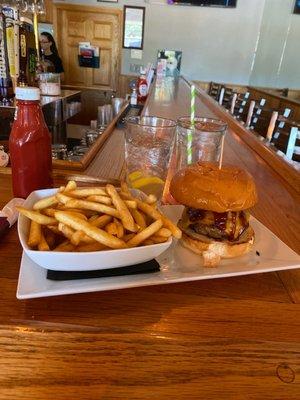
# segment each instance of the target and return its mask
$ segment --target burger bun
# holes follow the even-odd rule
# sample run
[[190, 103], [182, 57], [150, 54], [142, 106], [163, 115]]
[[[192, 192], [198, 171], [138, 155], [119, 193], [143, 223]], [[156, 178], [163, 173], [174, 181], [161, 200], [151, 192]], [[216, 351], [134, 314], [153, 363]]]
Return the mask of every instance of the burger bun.
[[182, 237], [180, 243], [185, 247], [189, 249], [195, 253], [203, 256], [204, 262], [204, 267], [213, 267], [217, 266], [222, 258], [227, 259], [238, 257], [242, 256], [248, 253], [251, 249], [253, 245], [254, 241], [254, 232], [252, 227], [248, 227], [244, 236], [244, 240], [240, 240], [235, 242], [221, 241], [217, 241], [209, 238], [203, 235], [203, 240], [199, 239], [201, 235], [197, 235], [197, 239], [195, 239], [183, 232]]
[[191, 165], [177, 172], [174, 176], [170, 184], [170, 192], [174, 199], [179, 203], [189, 207], [221, 213], [231, 211], [239, 211], [251, 208], [257, 201], [257, 194], [255, 184], [251, 175], [246, 171], [231, 165], [224, 165], [220, 170], [218, 164], [209, 162], [200, 162]]

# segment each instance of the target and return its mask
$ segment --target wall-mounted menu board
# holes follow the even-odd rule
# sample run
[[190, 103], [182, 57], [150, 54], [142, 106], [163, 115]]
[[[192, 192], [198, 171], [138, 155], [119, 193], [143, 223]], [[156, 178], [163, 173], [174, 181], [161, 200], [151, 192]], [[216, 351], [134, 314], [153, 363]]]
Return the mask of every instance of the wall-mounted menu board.
[[238, 0], [168, 0], [168, 4], [181, 5], [204, 6], [225, 7], [236, 7], [237, 1]]

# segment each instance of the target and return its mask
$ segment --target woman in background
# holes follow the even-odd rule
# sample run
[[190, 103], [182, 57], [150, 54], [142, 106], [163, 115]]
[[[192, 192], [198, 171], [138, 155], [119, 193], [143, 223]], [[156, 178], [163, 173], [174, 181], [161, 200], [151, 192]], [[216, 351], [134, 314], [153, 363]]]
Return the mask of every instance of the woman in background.
[[46, 32], [42, 32], [40, 36], [40, 43], [41, 55], [44, 72], [52, 72], [59, 73], [63, 74], [64, 72], [63, 64], [58, 52], [55, 41], [53, 37], [50, 33]]

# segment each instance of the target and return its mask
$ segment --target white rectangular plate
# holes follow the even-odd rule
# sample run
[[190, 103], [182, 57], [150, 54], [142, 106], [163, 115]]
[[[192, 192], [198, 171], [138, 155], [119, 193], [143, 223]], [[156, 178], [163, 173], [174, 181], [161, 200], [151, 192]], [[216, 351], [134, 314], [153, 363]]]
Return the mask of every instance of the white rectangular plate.
[[[47, 271], [36, 264], [24, 253], [22, 258], [17, 291], [17, 299], [25, 299], [79, 293], [111, 290], [144, 286], [209, 279], [230, 277], [298, 268], [300, 267], [300, 257], [257, 220], [252, 217], [251, 221], [256, 237], [256, 242], [251, 252], [243, 257], [227, 260], [222, 260], [220, 265], [216, 268], [203, 268], [201, 257], [184, 248], [175, 241], [170, 248], [156, 258], [162, 268], [159, 272], [124, 276], [63, 281], [53, 281], [45, 279]], [[172, 219], [177, 219], [182, 208], [172, 207], [164, 207], [164, 213], [168, 214]]]

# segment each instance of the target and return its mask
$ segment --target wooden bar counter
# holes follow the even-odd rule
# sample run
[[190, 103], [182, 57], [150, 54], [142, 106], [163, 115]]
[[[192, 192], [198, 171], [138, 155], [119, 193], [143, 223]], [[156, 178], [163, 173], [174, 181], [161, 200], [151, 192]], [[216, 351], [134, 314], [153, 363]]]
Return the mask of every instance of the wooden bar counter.
[[[296, 270], [239, 277], [114, 291], [53, 297], [22, 301], [15, 299], [21, 254], [21, 249], [15, 226], [0, 243], [0, 400], [24, 400], [135, 399], [168, 399], [296, 400], [300, 397], [300, 272]], [[275, 171], [237, 135], [231, 124], [226, 138], [224, 160], [248, 169], [255, 178], [259, 194], [259, 202], [253, 211], [254, 215], [295, 251], [300, 252], [299, 213], [299, 192]], [[184, 80], [174, 81], [166, 79], [152, 91], [144, 113], [175, 118], [189, 113], [189, 86]], [[124, 156], [123, 132], [116, 129], [85, 173], [106, 177], [118, 177], [122, 168]], [[196, 106], [198, 115], [220, 117], [220, 113], [200, 92]], [[0, 174], [0, 207], [12, 197], [10, 177]]]

